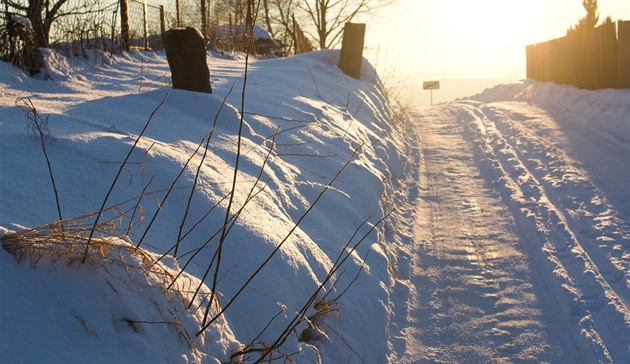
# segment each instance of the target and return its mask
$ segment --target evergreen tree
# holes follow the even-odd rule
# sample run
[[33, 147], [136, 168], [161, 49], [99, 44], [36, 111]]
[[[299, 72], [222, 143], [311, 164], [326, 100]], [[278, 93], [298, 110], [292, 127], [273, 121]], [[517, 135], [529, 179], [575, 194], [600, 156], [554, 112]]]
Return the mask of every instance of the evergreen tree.
[[583, 0], [582, 4], [585, 9], [587, 13], [584, 17], [580, 19], [576, 25], [569, 28], [568, 33], [575, 31], [579, 31], [587, 29], [593, 29], [597, 24], [599, 20], [598, 5], [597, 0]]

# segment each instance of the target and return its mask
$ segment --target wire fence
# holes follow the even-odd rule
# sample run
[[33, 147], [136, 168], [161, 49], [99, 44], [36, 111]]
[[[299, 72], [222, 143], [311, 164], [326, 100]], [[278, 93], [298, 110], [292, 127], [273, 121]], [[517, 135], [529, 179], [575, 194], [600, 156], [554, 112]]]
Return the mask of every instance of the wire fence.
[[[209, 46], [224, 51], [232, 51], [244, 44], [241, 36], [234, 31], [227, 32], [235, 39], [217, 39], [221, 35], [215, 30], [227, 27], [226, 10], [220, 15], [209, 6], [216, 3], [208, 0], [66, 0], [52, 23], [45, 39], [33, 39], [33, 48], [48, 46], [69, 55], [87, 57], [89, 50], [97, 50], [114, 53], [132, 49], [149, 50], [161, 49], [163, 47], [161, 35], [165, 30], [176, 27], [193, 27], [200, 30], [204, 35]], [[26, 52], [25, 39], [14, 31], [15, 19], [26, 19], [26, 8], [31, 2], [27, 0], [15, 0], [10, 2], [5, 0], [0, 7], [0, 59], [12, 61]], [[288, 47], [294, 48], [296, 53], [306, 52], [313, 49], [295, 21], [292, 29], [301, 36], [289, 42]], [[268, 54], [285, 55], [287, 45], [273, 39], [266, 39], [260, 41], [259, 48], [265, 52], [271, 49]], [[239, 13], [229, 14], [229, 29], [238, 29], [244, 25], [242, 8]], [[52, 8], [57, 1], [45, 2]], [[47, 10], [43, 8], [42, 14], [45, 19]]]
[[[75, 56], [86, 54], [87, 50], [92, 49], [114, 52], [133, 48], [144, 49], [158, 49], [162, 47], [161, 34], [166, 28], [176, 26], [175, 0], [69, 0], [64, 3], [55, 19], [50, 25], [47, 41], [45, 45]], [[10, 3], [4, 0], [0, 11], [0, 57], [5, 60], [21, 52], [24, 47], [23, 41], [15, 30], [15, 19], [26, 19], [25, 9], [19, 7], [29, 5], [27, 0]], [[186, 13], [195, 10], [190, 6], [194, 1], [176, 1], [186, 7]], [[43, 18], [47, 15], [43, 9]]]
[[146, 50], [153, 49], [162, 49], [161, 35], [166, 29], [166, 18], [164, 5], [156, 5], [146, 2], [148, 1], [128, 0], [128, 16], [127, 21], [129, 25], [129, 45], [133, 48], [138, 48]]

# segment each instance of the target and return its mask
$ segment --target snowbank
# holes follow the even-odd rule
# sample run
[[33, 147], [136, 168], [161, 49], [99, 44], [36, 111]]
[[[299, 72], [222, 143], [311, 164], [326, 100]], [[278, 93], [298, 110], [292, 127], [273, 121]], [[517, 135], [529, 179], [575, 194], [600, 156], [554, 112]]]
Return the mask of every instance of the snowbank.
[[[61, 210], [65, 219], [98, 210], [118, 170], [123, 172], [107, 204], [127, 212], [140, 205], [145, 221], [135, 218], [127, 237], [151, 255], [171, 251], [178, 240], [177, 262], [191, 277], [204, 278], [207, 287], [213, 286], [215, 254], [226, 215], [237, 155], [240, 163], [229, 217], [238, 216], [223, 245], [217, 288], [219, 303], [229, 305], [223, 325], [214, 324], [209, 336], [224, 338], [198, 345], [198, 351], [189, 350], [178, 340], [160, 331], [170, 328], [144, 324], [140, 333], [112, 323], [127, 310], [138, 310], [159, 299], [143, 290], [121, 298], [115, 292], [120, 290], [131, 291], [135, 283], [121, 280], [121, 286], [107, 287], [107, 274], [117, 277], [118, 273], [91, 272], [90, 268], [45, 267], [33, 270], [2, 252], [3, 291], [13, 298], [2, 302], [2, 322], [11, 322], [12, 330], [3, 330], [0, 342], [0, 359], [34, 361], [44, 358], [51, 361], [84, 360], [90, 355], [124, 361], [147, 360], [153, 362], [224, 360], [237, 343], [272, 343], [319, 288], [340, 255], [349, 257], [317, 297], [329, 303], [350, 287], [334, 304], [307, 343], [298, 343], [298, 336], [308, 326], [304, 319], [280, 349], [295, 360], [317, 360], [309, 345], [318, 346], [323, 362], [383, 362], [387, 353], [390, 278], [388, 251], [379, 220], [389, 211], [386, 202], [403, 170], [404, 147], [398, 140], [394, 119], [373, 68], [365, 64], [361, 81], [347, 77], [336, 67], [339, 51], [324, 51], [281, 60], [253, 61], [249, 67], [240, 143], [239, 134], [242, 105], [243, 61], [209, 56], [214, 94], [209, 95], [169, 89], [164, 52], [129, 54], [80, 62], [49, 53], [50, 81], [32, 80], [5, 64], [0, 64], [0, 177], [3, 188], [0, 194], [0, 223], [5, 232], [44, 225], [56, 219], [57, 209], [43, 152], [24, 101], [15, 100], [28, 97], [45, 121], [46, 147], [59, 191]], [[137, 146], [123, 169], [121, 163], [136, 140]], [[33, 315], [34, 306], [46, 302], [46, 310]], [[349, 242], [360, 243], [355, 251], [342, 248]], [[142, 310], [135, 320], [152, 321]], [[241, 293], [241, 289], [259, 267], [263, 267]], [[37, 333], [36, 347], [25, 337]], [[194, 309], [189, 324], [199, 326]], [[136, 139], [149, 119], [144, 137]], [[317, 311], [311, 306], [305, 314], [311, 316]]]
[[564, 118], [570, 118], [572, 122], [578, 123], [610, 139], [621, 143], [630, 149], [630, 89], [610, 89], [594, 91], [578, 89], [574, 87], [552, 83], [544, 83], [525, 81], [520, 83], [504, 84], [485, 90], [479, 94], [470, 97], [471, 99], [484, 102], [517, 101], [529, 102], [543, 108], [553, 115], [557, 115]]

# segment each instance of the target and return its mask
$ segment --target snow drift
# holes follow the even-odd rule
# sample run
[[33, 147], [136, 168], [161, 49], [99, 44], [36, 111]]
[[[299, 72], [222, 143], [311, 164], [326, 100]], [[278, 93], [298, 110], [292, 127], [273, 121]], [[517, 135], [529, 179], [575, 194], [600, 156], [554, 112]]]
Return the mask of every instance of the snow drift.
[[468, 98], [483, 102], [517, 101], [533, 103], [549, 111], [553, 115], [571, 120], [601, 135], [625, 144], [630, 144], [630, 95], [627, 90], [609, 89], [594, 91], [578, 89], [572, 86], [550, 83], [541, 83], [530, 81], [499, 85], [485, 90], [478, 94]]

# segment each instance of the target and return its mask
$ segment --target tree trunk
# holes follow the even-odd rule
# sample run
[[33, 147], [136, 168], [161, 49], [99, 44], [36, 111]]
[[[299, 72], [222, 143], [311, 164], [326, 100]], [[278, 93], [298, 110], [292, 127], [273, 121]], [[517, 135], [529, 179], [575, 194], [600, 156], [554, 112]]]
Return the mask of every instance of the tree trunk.
[[324, 0], [318, 0], [317, 4], [319, 17], [320, 15], [319, 22], [318, 33], [319, 37], [320, 49], [327, 49], [327, 43], [326, 45], [327, 37], [327, 20], [326, 18], [328, 6]]
[[55, 1], [45, 0], [30, 0], [28, 3], [28, 7], [26, 11], [26, 16], [30, 21], [35, 34], [36, 47], [49, 47], [49, 36], [51, 27], [58, 15], [61, 9], [68, 0], [59, 0]]
[[263, 0], [263, 4], [265, 17], [265, 21], [267, 26], [267, 31], [271, 34], [272, 38], [275, 38], [275, 35], [271, 25], [271, 21], [270, 17], [268, 0]]
[[26, 16], [30, 21], [34, 32], [35, 42], [35, 47], [48, 47], [48, 31], [47, 31], [42, 17], [42, 13], [45, 5], [43, 0], [31, 0], [28, 7], [27, 11]]

